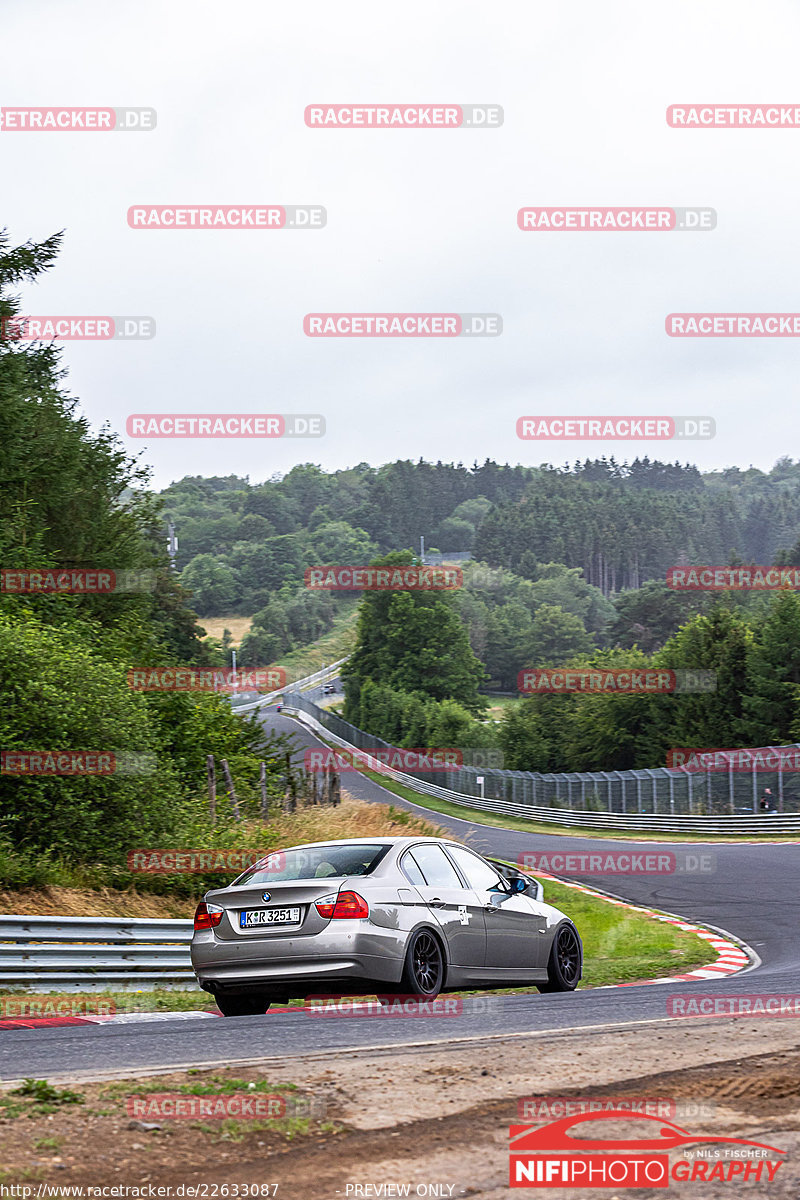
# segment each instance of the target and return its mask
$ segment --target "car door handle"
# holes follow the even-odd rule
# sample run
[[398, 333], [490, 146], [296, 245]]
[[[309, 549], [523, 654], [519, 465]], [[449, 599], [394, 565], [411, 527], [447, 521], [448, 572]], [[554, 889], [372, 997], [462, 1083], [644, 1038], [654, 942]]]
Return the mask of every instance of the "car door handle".
[[431, 899], [428, 903], [430, 907], [438, 908], [442, 908], [446, 907], [446, 902], [437, 897]]
[[499, 912], [500, 910], [499, 906], [491, 903], [486, 903], [483, 907], [485, 911], [492, 912]]

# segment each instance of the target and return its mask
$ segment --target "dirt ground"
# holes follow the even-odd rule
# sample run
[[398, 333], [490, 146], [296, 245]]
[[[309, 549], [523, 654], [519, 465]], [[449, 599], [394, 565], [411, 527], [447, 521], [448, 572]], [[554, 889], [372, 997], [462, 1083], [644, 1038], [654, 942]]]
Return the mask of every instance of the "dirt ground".
[[[521, 1097], [647, 1098], [673, 1104], [669, 1118], [694, 1135], [727, 1136], [765, 1142], [789, 1153], [772, 1182], [670, 1182], [670, 1195], [716, 1200], [736, 1189], [750, 1195], [796, 1199], [800, 1191], [800, 1055], [792, 1019], [657, 1022], [644, 1026], [543, 1036], [532, 1035], [378, 1052], [313, 1055], [290, 1061], [264, 1058], [228, 1071], [224, 1067], [143, 1078], [71, 1084], [85, 1094], [85, 1104], [0, 1120], [0, 1182], [56, 1185], [171, 1185], [206, 1184], [208, 1196], [223, 1195], [222, 1185], [255, 1185], [276, 1184], [282, 1200], [332, 1200], [395, 1195], [461, 1197], [492, 1200], [520, 1193], [509, 1188], [509, 1125], [552, 1121], [563, 1112], [526, 1119], [517, 1106]], [[231, 1077], [271, 1089], [312, 1116], [302, 1120], [194, 1121], [144, 1117], [159, 1128], [146, 1129], [126, 1112], [126, 1097], [146, 1087], [162, 1093], [198, 1083], [221, 1090]], [[565, 1199], [579, 1194], [589, 1200], [659, 1194], [653, 1189], [538, 1189], [536, 1193]], [[597, 1136], [638, 1136], [627, 1126], [610, 1126]]]

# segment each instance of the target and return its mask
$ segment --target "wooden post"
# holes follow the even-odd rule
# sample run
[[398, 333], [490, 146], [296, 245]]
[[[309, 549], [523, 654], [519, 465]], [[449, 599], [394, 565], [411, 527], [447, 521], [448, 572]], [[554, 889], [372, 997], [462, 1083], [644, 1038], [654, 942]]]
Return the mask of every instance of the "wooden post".
[[287, 751], [284, 756], [285, 772], [284, 811], [292, 813], [296, 811], [297, 803], [297, 797], [296, 782], [291, 765], [291, 755]]
[[215, 761], [213, 755], [207, 755], [207, 771], [209, 802], [210, 819], [212, 826], [216, 823], [216, 782]]
[[332, 802], [335, 807], [341, 804], [341, 788], [340, 777], [337, 772], [333, 777], [333, 793]]
[[224, 776], [234, 815], [237, 821], [241, 819], [233, 781], [227, 760], [221, 758], [221, 767]]
[[261, 816], [263, 820], [267, 820], [269, 815], [269, 809], [266, 780], [266, 763], [262, 760], [260, 763], [260, 774], [259, 778], [261, 802]]

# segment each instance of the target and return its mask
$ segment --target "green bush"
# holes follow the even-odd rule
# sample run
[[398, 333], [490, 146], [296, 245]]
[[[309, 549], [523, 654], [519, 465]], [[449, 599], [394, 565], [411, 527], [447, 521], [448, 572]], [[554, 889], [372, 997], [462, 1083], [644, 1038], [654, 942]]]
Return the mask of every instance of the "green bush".
[[0, 747], [6, 751], [46, 751], [61, 750], [135, 753], [157, 757], [157, 774], [61, 776], [47, 775], [0, 775], [0, 833], [18, 847], [86, 859], [115, 857], [121, 846], [155, 842], [172, 827], [180, 811], [181, 795], [176, 774], [164, 759], [158, 728], [144, 699], [129, 691], [124, 668], [97, 656], [88, 640], [75, 628], [47, 628], [28, 615], [15, 623], [5, 614], [0, 614]]

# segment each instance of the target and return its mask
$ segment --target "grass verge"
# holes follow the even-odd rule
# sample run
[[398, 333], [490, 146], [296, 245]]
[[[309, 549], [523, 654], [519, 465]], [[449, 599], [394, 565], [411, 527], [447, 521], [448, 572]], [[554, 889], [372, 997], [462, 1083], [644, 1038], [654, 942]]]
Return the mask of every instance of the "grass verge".
[[[670, 834], [648, 832], [646, 828], [639, 830], [613, 830], [608, 832], [526, 820], [459, 805], [415, 791], [411, 788], [370, 770], [358, 767], [358, 771], [390, 792], [418, 806], [440, 814], [493, 827], [534, 834], [565, 835], [576, 837], [621, 841], [641, 841], [708, 844], [715, 842], [754, 842], [751, 836], [734, 837], [705, 834]], [[799, 840], [796, 834], [781, 835], [772, 833], [765, 817], [765, 835], [792, 843]]]
[[283, 667], [286, 671], [288, 680], [301, 679], [320, 670], [322, 667], [349, 655], [355, 647], [359, 600], [355, 598], [351, 600], [339, 600], [340, 610], [331, 629], [316, 641], [288, 653], [278, 659], [275, 665]]

